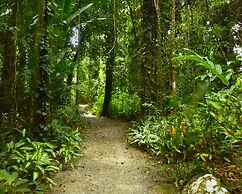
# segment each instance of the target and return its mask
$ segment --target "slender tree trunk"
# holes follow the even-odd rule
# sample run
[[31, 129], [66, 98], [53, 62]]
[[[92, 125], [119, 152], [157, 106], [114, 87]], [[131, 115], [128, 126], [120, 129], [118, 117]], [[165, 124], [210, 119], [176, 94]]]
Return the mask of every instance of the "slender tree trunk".
[[[26, 98], [25, 93], [25, 88], [24, 86], [27, 81], [25, 73], [27, 60], [27, 54], [26, 47], [23, 43], [22, 39], [17, 38], [16, 40], [18, 48], [18, 52], [16, 68], [17, 73], [16, 80], [16, 109], [18, 113], [21, 118], [21, 123], [25, 126], [26, 126], [30, 123], [27, 121], [29, 117], [29, 106], [28, 108], [29, 99]], [[18, 12], [24, 7], [19, 7], [21, 3], [17, 2], [17, 6], [16, 25], [19, 30], [20, 28], [18, 37], [23, 36], [24, 23], [21, 20], [23, 16]]]
[[[76, 79], [76, 85], [78, 86], [80, 82], [80, 62], [81, 56], [80, 58], [81, 52], [80, 53], [81, 45], [81, 17], [79, 13], [78, 20], [78, 39], [77, 54], [77, 64]], [[76, 105], [79, 104], [80, 96], [79, 87], [77, 87], [76, 92]], [[79, 0], [77, 2], [78, 11], [81, 7], [81, 1]]]
[[162, 58], [161, 44], [162, 40], [161, 20], [160, 11], [160, 0], [154, 0], [155, 7], [156, 11], [156, 34], [157, 38], [156, 49], [157, 54], [156, 55], [157, 76], [156, 84], [157, 86], [156, 93], [157, 97], [156, 98], [158, 103], [162, 104], [163, 100], [164, 87], [163, 80], [164, 74], [163, 76]]
[[[177, 4], [176, 0], [172, 0], [172, 18], [171, 31], [172, 47], [172, 57], [174, 57], [176, 49], [176, 44], [175, 40], [176, 34], [176, 2]], [[172, 61], [170, 66], [170, 82], [171, 88], [171, 92], [174, 96], [176, 93], [176, 76], [175, 61]]]
[[26, 109], [24, 97], [24, 91], [25, 77], [24, 70], [26, 63], [26, 52], [23, 45], [22, 46], [20, 42], [19, 47], [19, 54], [17, 64], [17, 70], [18, 74], [17, 79], [16, 89], [17, 105], [20, 116], [21, 115], [22, 117]]
[[106, 41], [107, 45], [107, 55], [106, 72], [106, 76], [105, 95], [104, 102], [102, 111], [101, 115], [106, 117], [110, 116], [109, 113], [109, 106], [111, 102], [112, 90], [113, 74], [113, 70], [115, 62], [115, 50], [116, 44], [115, 46], [116, 40], [116, 26], [115, 22], [116, 20], [115, 16], [116, 0], [112, 0], [111, 2], [110, 9], [110, 25], [109, 23], [110, 28], [108, 32], [107, 33]]
[[66, 95], [65, 100], [66, 98], [68, 104], [69, 103], [71, 102], [71, 88], [73, 80], [73, 72], [72, 72], [68, 74], [66, 83], [67, 83]]

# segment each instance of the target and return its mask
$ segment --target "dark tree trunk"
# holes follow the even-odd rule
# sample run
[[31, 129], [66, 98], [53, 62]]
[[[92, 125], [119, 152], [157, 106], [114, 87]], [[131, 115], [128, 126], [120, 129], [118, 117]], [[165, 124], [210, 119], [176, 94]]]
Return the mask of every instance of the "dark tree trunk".
[[107, 61], [106, 70], [106, 77], [105, 94], [104, 102], [102, 112], [101, 116], [106, 116], [106, 117], [110, 116], [109, 113], [109, 106], [111, 102], [112, 90], [113, 74], [113, 69], [115, 60], [115, 56], [114, 51], [111, 51], [111, 52], [108, 57]]
[[[130, 46], [132, 50], [129, 52], [132, 52], [132, 61], [129, 67], [130, 68], [129, 75], [129, 79], [128, 77], [129, 82], [128, 85], [128, 89], [132, 89], [130, 91], [132, 94], [134, 91], [137, 92], [137, 90], [139, 95], [142, 99], [142, 88], [141, 83], [140, 85], [142, 79], [141, 75], [141, 71], [142, 57], [140, 57], [140, 49], [142, 48], [141, 41], [141, 37], [138, 32], [142, 29], [141, 28], [139, 24], [139, 22], [137, 22], [137, 17], [132, 6], [133, 6], [130, 1], [131, 0], [126, 0], [127, 3], [129, 8], [129, 13], [132, 25], [132, 32], [133, 38], [134, 40], [132, 41]], [[134, 77], [134, 72], [137, 75], [135, 76]]]
[[67, 85], [66, 94], [66, 98], [65, 98], [69, 104], [71, 100], [71, 88], [73, 80], [73, 73], [70, 73], [67, 77], [67, 83], [66, 81]]
[[24, 117], [28, 116], [23, 113], [25, 113], [27, 109], [25, 97], [24, 92], [25, 75], [24, 73], [26, 62], [26, 52], [23, 45], [19, 44], [22, 46], [19, 46], [19, 54], [17, 62], [17, 70], [18, 74], [17, 79], [16, 89], [17, 105], [20, 116], [26, 116]]
[[15, 89], [16, 79], [15, 81], [16, 75], [16, 61], [17, 57], [16, 50], [16, 41], [14, 36], [14, 32], [16, 28], [17, 1], [16, 0], [13, 0], [9, 1], [9, 9], [11, 10], [11, 14], [10, 14], [7, 22], [8, 28], [6, 31], [1, 33], [0, 36], [0, 41], [3, 51], [2, 57], [3, 56], [2, 78], [0, 81], [0, 127], [2, 123], [3, 114], [6, 114], [10, 122], [10, 124], [13, 124], [15, 117], [14, 119], [16, 112], [16, 106], [15, 99], [16, 101]]
[[36, 130], [34, 133], [36, 135], [43, 134], [46, 129], [46, 124], [48, 120], [49, 112], [49, 92], [48, 88], [49, 84], [49, 72], [48, 51], [48, 36], [47, 34], [48, 10], [47, 8], [48, 0], [41, 0], [41, 4], [43, 9], [40, 8], [39, 18], [40, 22], [40, 30], [41, 34], [39, 46], [39, 57], [36, 75], [36, 83], [37, 83], [35, 91], [36, 96], [34, 100], [34, 105], [36, 108], [36, 112], [34, 112], [34, 116], [33, 120], [34, 126]]
[[157, 35], [156, 31], [157, 25], [157, 14], [155, 4], [156, 3], [152, 0], [153, 1], [147, 0], [143, 0], [143, 45], [144, 49], [143, 54], [143, 60], [141, 70], [143, 80], [142, 83], [143, 90], [142, 101], [143, 103], [152, 101], [156, 102], [157, 100]]
[[14, 95], [15, 81], [15, 77], [16, 57], [16, 48], [15, 41], [13, 37], [13, 32], [9, 31], [7, 31], [3, 34], [2, 38], [5, 40], [2, 42], [3, 48], [3, 61], [2, 74], [2, 78], [0, 88], [1, 93], [0, 100], [0, 104], [1, 110], [0, 114], [7, 114], [7, 115], [11, 121], [12, 116], [14, 109], [14, 103], [15, 105], [14, 99], [15, 93]]
[[116, 32], [115, 25], [115, 0], [113, 0], [112, 2], [111, 0], [110, 11], [110, 22], [109, 24], [110, 28], [108, 32], [107, 33], [106, 39], [107, 47], [107, 53], [106, 72], [106, 76], [105, 95], [104, 102], [102, 111], [101, 115], [104, 116], [109, 117], [109, 106], [111, 102], [112, 92], [113, 72], [114, 65], [115, 63], [115, 47], [116, 35], [115, 30]]

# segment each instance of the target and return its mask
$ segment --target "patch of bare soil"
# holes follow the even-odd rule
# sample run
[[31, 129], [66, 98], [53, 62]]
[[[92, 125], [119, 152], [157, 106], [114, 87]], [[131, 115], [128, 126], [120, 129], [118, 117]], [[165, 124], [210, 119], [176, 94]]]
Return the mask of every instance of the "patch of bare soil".
[[95, 117], [89, 114], [90, 115], [86, 115], [86, 120], [90, 123], [90, 127], [82, 131], [84, 139], [84, 155], [77, 164], [75, 170], [71, 169], [58, 173], [57, 178], [57, 186], [51, 189], [50, 193], [55, 194], [59, 194], [63, 193], [70, 194], [168, 194], [177, 193], [166, 181], [164, 177], [156, 167], [157, 163], [153, 160], [145, 153], [138, 149], [131, 147], [127, 142], [127, 138], [126, 134], [128, 126], [128, 123], [117, 120]]

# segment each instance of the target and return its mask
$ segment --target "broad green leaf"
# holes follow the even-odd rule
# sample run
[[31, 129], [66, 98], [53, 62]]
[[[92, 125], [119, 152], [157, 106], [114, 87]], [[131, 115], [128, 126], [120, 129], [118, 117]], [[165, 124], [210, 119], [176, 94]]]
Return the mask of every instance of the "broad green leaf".
[[34, 173], [33, 171], [33, 181], [34, 181], [38, 178], [39, 174], [39, 173], [35, 171]]
[[16, 186], [18, 186], [28, 182], [28, 179], [19, 179], [15, 181], [14, 184]]
[[0, 170], [0, 180], [7, 180], [7, 178], [9, 175], [9, 173], [7, 171], [3, 169], [4, 170]]
[[25, 166], [25, 170], [26, 169], [31, 165], [31, 162], [27, 162]]
[[45, 178], [49, 181], [47, 182], [49, 182], [54, 185], [56, 185], [55, 181], [52, 179], [48, 177]]
[[222, 70], [220, 65], [216, 64], [216, 65], [211, 61], [208, 58], [204, 57], [203, 57], [192, 51], [191, 52], [195, 54], [193, 55], [187, 55], [179, 56], [172, 59], [183, 61], [181, 60], [190, 60], [198, 62], [198, 64], [206, 68], [212, 72], [215, 75], [227, 86], [229, 85], [229, 83], [228, 79], [231, 77], [224, 75], [223, 76]]
[[41, 166], [37, 165], [36, 167], [40, 170], [43, 175], [45, 174], [45, 171]]
[[91, 3], [83, 7], [79, 10], [77, 11], [73, 14], [67, 19], [67, 24], [69, 24], [78, 16], [83, 12], [85, 11], [93, 5], [93, 3]]
[[16, 179], [18, 177], [18, 173], [16, 172], [11, 173], [7, 178], [7, 181], [9, 185], [13, 183]]

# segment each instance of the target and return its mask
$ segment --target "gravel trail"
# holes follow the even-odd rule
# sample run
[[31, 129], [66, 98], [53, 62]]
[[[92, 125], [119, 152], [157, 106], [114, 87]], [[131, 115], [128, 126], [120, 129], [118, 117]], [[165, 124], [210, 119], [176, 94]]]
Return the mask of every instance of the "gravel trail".
[[63, 193], [68, 194], [172, 194], [176, 194], [171, 185], [167, 184], [165, 179], [157, 168], [157, 162], [153, 160], [144, 152], [136, 148], [130, 146], [127, 142], [126, 132], [129, 124], [128, 123], [117, 120], [105, 118], [98, 118], [89, 114], [84, 118], [90, 123], [90, 127], [83, 129], [82, 133], [84, 138], [84, 156], [78, 161], [75, 169], [69, 169], [57, 174], [57, 186], [50, 191], [50, 194], [59, 194]]

